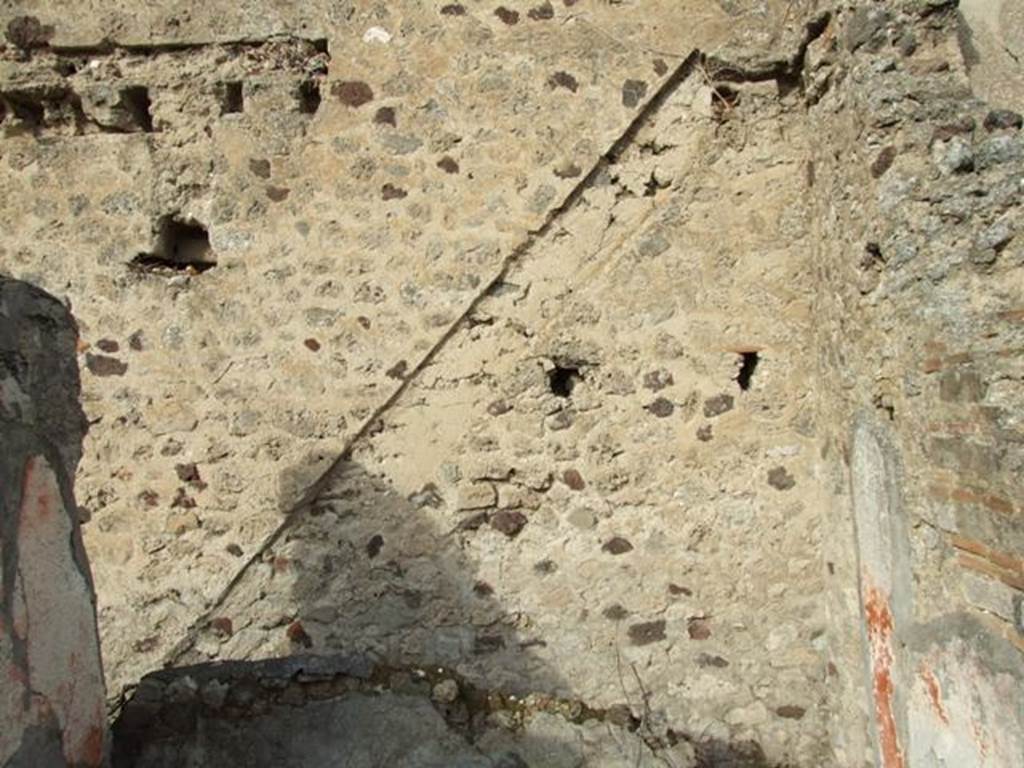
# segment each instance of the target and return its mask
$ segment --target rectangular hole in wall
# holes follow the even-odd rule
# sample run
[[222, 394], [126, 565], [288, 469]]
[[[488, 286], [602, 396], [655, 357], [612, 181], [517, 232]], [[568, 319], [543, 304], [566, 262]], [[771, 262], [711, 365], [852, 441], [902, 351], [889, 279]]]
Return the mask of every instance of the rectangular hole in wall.
[[759, 354], [754, 351], [746, 351], [740, 353], [739, 367], [737, 375], [735, 379], [742, 391], [748, 391], [751, 387], [754, 375], [759, 363]]
[[81, 133], [85, 118], [80, 97], [70, 89], [62, 86], [46, 86], [14, 91], [0, 92], [0, 120], [9, 132], [39, 134], [44, 131], [51, 131], [65, 135], [76, 135]]
[[151, 104], [148, 87], [135, 85], [126, 88], [121, 91], [121, 99], [122, 103], [132, 116], [133, 122], [142, 132], [153, 132], [153, 125], [151, 111]]
[[23, 128], [33, 131], [43, 126], [45, 118], [45, 108], [41, 99], [36, 98], [31, 94], [19, 92], [17, 93], [7, 93], [2, 95], [6, 107], [10, 112], [14, 120], [21, 124]]
[[171, 270], [201, 273], [216, 266], [216, 258], [211, 248], [208, 231], [201, 223], [173, 215], [162, 217], [156, 227], [156, 244], [153, 252], [139, 254], [132, 260], [132, 265], [138, 268], [150, 271]]
[[319, 82], [313, 79], [303, 81], [299, 86], [297, 91], [298, 109], [300, 113], [311, 115], [316, 114], [321, 104], [321, 96]]
[[220, 84], [220, 92], [221, 114], [235, 114], [244, 112], [244, 106], [243, 83], [239, 81], [228, 81]]

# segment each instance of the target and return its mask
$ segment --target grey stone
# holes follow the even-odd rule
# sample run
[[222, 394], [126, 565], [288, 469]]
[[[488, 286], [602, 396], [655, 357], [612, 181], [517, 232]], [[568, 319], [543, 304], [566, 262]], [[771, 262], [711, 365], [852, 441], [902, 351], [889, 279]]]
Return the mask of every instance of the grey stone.
[[723, 393], [704, 400], [703, 411], [705, 417], [711, 418], [727, 412], [733, 409], [734, 405], [734, 396]]
[[423, 140], [416, 136], [396, 133], [386, 133], [380, 137], [380, 143], [393, 154], [400, 155], [411, 154], [423, 146]]
[[1002, 135], [995, 135], [979, 143], [975, 151], [975, 162], [979, 170], [983, 170], [1001, 165], [1020, 162], [1024, 156], [1024, 140], [1020, 136]]
[[867, 46], [870, 50], [877, 50], [884, 42], [884, 31], [893, 18], [888, 10], [874, 6], [856, 8], [846, 25], [845, 38], [847, 50], [854, 51], [863, 46]]
[[932, 160], [944, 175], [970, 172], [974, 167], [974, 153], [970, 142], [958, 135], [946, 141], [939, 141], [934, 144], [932, 150]]

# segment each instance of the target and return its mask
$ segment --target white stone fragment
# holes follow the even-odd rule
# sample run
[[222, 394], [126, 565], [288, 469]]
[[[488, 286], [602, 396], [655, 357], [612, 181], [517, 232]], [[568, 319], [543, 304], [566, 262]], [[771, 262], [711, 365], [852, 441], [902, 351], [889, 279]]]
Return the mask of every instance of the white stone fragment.
[[380, 27], [375, 26], [367, 29], [362, 38], [364, 43], [370, 44], [375, 43], [386, 44], [390, 43], [392, 36], [388, 31]]

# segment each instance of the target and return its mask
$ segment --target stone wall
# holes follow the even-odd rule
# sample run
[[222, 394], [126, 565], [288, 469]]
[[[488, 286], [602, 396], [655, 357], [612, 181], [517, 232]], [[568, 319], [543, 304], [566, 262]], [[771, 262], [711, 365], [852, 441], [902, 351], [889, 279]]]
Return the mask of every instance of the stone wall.
[[77, 330], [67, 310], [56, 299], [27, 284], [0, 276], [0, 661], [5, 675], [0, 699], [0, 764], [8, 768], [91, 767], [103, 764], [106, 715], [91, 576], [82, 543], [72, 485], [86, 424], [78, 402], [79, 382], [76, 361]]
[[1024, 713], [1019, 706], [1024, 640], [1020, 609], [1024, 585], [1021, 408], [1024, 403], [1022, 185], [1024, 141], [1018, 109], [1024, 94], [1012, 91], [1013, 101], [984, 102], [972, 89], [972, 67], [993, 66], [984, 49], [964, 48], [975, 36], [951, 2], [907, 2], [849, 8], [808, 53], [812, 79], [819, 84], [810, 116], [820, 128], [810, 168], [816, 207], [816, 277], [821, 283], [817, 305], [821, 423], [820, 466], [832, 485], [824, 540], [829, 600], [833, 743], [841, 763], [885, 766], [1018, 766], [1023, 752]]
[[802, 43], [823, 27], [813, 16], [794, 45], [781, 55], [715, 60], [695, 52], [645, 102], [640, 113], [606, 155], [581, 168], [576, 189], [485, 288], [441, 346], [422, 362], [398, 361], [391, 374], [406, 383], [195, 627], [176, 662], [274, 657], [298, 651], [364, 653], [399, 665], [434, 664], [453, 669], [479, 687], [581, 700], [594, 709], [623, 708], [645, 722], [666, 749], [675, 740], [691, 742], [714, 764], [746, 754], [755, 765], [828, 759], [821, 703], [823, 613], [813, 436], [809, 237], [802, 185], [807, 134], [799, 119], [799, 88], [794, 85]]
[[800, 123], [799, 67], [806, 44], [823, 26], [813, 3], [701, 2], [649, 4], [642, 14], [616, 4], [402, 4], [385, 8], [331, 3], [240, 20], [210, 4], [147, 26], [113, 8], [78, 26], [42, 2], [34, 23], [12, 18], [4, 64], [3, 214], [20, 224], [0, 255], [14, 270], [70, 295], [81, 323], [84, 405], [93, 427], [80, 477], [114, 694], [162, 664], [275, 657], [297, 652], [369, 652], [392, 665], [444, 665], [481, 688], [583, 701], [594, 710], [626, 707], [666, 749], [685, 735], [716, 760], [728, 752], [775, 763], [824, 758], [828, 746], [820, 711], [823, 619], [812, 439], [809, 244], [801, 168], [809, 137]]
[[[93, 425], [79, 476], [115, 696], [124, 704], [119, 729], [155, 765], [224, 753], [252, 728], [308, 733], [333, 706], [343, 720], [377, 691], [460, 754], [497, 761], [489, 737], [531, 765], [617, 764], [595, 732], [611, 732], [636, 764], [770, 766], [1011, 766], [1020, 753], [1021, 711], [999, 706], [1021, 688], [1022, 495], [1022, 101], [1015, 39], [1021, 16], [1011, 2], [751, 0], [627, 3], [357, 3], [149, 5], [130, 13], [121, 1], [74, 21], [43, 0], [28, 18], [0, 11], [8, 39], [0, 57], [0, 213], [16, 224], [0, 246], [3, 268], [70, 296], [80, 320], [84, 407]], [[460, 692], [490, 692], [501, 706], [430, 709], [401, 698], [424, 685], [414, 671], [435, 669]], [[288, 659], [366, 659], [368, 674], [305, 680]], [[556, 761], [539, 748], [554, 731], [566, 749]], [[217, 696], [236, 687], [254, 695], [225, 709]]]
[[[0, 8], [5, 47], [0, 62], [3, 161], [0, 165], [0, 217], [15, 224], [0, 244], [0, 263], [13, 274], [72, 299], [82, 334], [83, 405], [92, 423], [78, 485], [95, 571], [111, 689], [117, 692], [166, 660], [195, 618], [207, 611], [336, 457], [371, 428], [404, 384], [447, 340], [502, 272], [653, 102], [698, 47], [752, 50], [768, 78], [800, 47], [805, 21], [779, 4], [659, 0], [639, 14], [619, 5], [404, 3], [199, 3], [113, 2], [69, 17], [65, 3], [42, 1], [29, 11]], [[733, 387], [735, 347], [757, 343], [737, 329], [712, 352], [717, 370], [706, 397]], [[628, 182], [638, 217], [650, 168]], [[619, 196], [606, 184], [598, 206], [608, 209]], [[705, 137], [715, 124], [710, 109], [700, 119]], [[772, 164], [762, 137], [758, 164]]]

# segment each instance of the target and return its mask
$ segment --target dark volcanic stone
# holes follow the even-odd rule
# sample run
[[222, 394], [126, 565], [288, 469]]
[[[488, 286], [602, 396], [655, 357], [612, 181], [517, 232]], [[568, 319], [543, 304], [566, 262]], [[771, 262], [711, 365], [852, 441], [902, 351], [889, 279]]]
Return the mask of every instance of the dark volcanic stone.
[[395, 127], [397, 123], [395, 108], [389, 107], [381, 107], [376, 112], [374, 118], [374, 123]]
[[571, 489], [577, 491], [583, 490], [586, 486], [586, 484], [580, 473], [575, 469], [568, 469], [563, 474], [563, 482]]
[[653, 415], [660, 418], [671, 416], [674, 411], [675, 406], [671, 401], [663, 397], [659, 397], [645, 407]]
[[729, 666], [729, 662], [725, 659], [723, 657], [706, 653], [701, 653], [696, 657], [696, 661], [699, 666], [704, 667], [725, 668]]
[[122, 376], [127, 372], [128, 365], [115, 358], [103, 355], [94, 355], [86, 353], [86, 368], [97, 377]]
[[633, 550], [633, 545], [627, 539], [616, 536], [606, 542], [602, 546], [602, 550], [613, 555], [619, 555], [627, 553]]
[[350, 107], [357, 108], [373, 100], [374, 96], [373, 90], [367, 83], [359, 81], [342, 81], [333, 85], [331, 91], [342, 103]]
[[510, 538], [513, 538], [519, 534], [525, 526], [527, 522], [527, 518], [521, 513], [509, 510], [503, 510], [493, 514], [490, 518], [490, 524], [492, 528], [504, 534]]
[[688, 621], [687, 631], [690, 638], [696, 640], [705, 640], [710, 638], [712, 633], [710, 627], [710, 623], [707, 619], [700, 617], [691, 617]]
[[383, 536], [376, 534], [371, 537], [366, 546], [366, 551], [369, 558], [372, 559], [376, 557], [380, 552], [384, 544]]
[[768, 484], [779, 490], [787, 490], [793, 488], [796, 483], [792, 475], [783, 467], [775, 467], [768, 472]]
[[705, 400], [703, 410], [704, 416], [710, 418], [720, 415], [733, 409], [734, 405], [734, 398], [728, 394], [720, 394]]
[[639, 105], [647, 93], [647, 84], [643, 81], [629, 79], [624, 82], [622, 88], [622, 105], [628, 108], [633, 108]]
[[527, 14], [530, 19], [537, 21], [551, 20], [554, 16], [554, 10], [549, 1], [542, 4], [531, 9]]
[[11, 19], [7, 26], [6, 33], [6, 38], [14, 47], [26, 50], [33, 48], [46, 46], [55, 32], [54, 26], [41, 24], [40, 20], [34, 16], [20, 16]]
[[606, 618], [613, 621], [620, 621], [624, 619], [629, 615], [629, 611], [619, 604], [616, 603], [607, 607], [602, 611], [602, 615]]
[[802, 707], [794, 705], [784, 705], [779, 707], [775, 710], [777, 715], [782, 718], [799, 720], [804, 716], [806, 709]]
[[269, 179], [271, 175], [271, 164], [269, 160], [257, 158], [250, 158], [249, 163], [250, 172], [262, 179]]
[[578, 91], [578, 83], [575, 77], [568, 73], [563, 71], [557, 71], [549, 77], [548, 82], [549, 86], [553, 88], [562, 87], [574, 93]]
[[669, 371], [662, 369], [658, 369], [648, 372], [643, 379], [643, 383], [644, 387], [652, 391], [659, 391], [673, 384], [675, 380]]
[[496, 9], [494, 13], [501, 21], [507, 25], [516, 25], [519, 21], [519, 13], [516, 11], [508, 9], [503, 6], [501, 6]]
[[999, 109], [990, 111], [985, 118], [984, 123], [985, 130], [991, 131], [1005, 129], [1015, 129], [1020, 130], [1024, 124], [1024, 116], [1010, 110]]
[[887, 146], [881, 150], [879, 154], [871, 165], [871, 173], [874, 179], [880, 178], [891, 166], [897, 154], [895, 147], [891, 146]]
[[628, 630], [628, 635], [633, 645], [637, 645], [641, 646], [665, 640], [665, 630], [666, 624], [665, 619], [631, 625]]
[[437, 167], [449, 174], [455, 174], [459, 172], [460, 168], [458, 162], [449, 156], [445, 156], [437, 161]]

